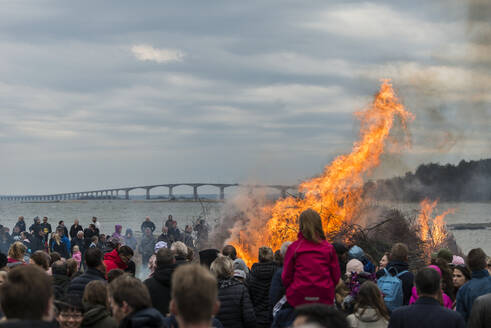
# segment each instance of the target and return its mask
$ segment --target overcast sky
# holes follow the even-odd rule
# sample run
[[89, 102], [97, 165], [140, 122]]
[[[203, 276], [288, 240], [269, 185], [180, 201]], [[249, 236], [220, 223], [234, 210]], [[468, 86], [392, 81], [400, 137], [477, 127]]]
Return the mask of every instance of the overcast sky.
[[404, 104], [417, 116], [411, 125], [413, 147], [401, 156], [388, 156], [378, 176], [389, 176], [413, 169], [421, 162], [452, 162], [491, 157], [490, 105], [491, 101], [491, 7], [487, 0], [439, 1], [283, 1], [98, 1], [0, 0], [0, 152], [2, 160], [0, 194], [19, 194], [65, 192], [100, 188], [178, 182], [228, 182], [252, 181], [289, 184], [317, 174], [335, 156], [349, 151], [358, 134], [358, 124], [352, 114], [368, 104], [383, 78], [391, 78]]

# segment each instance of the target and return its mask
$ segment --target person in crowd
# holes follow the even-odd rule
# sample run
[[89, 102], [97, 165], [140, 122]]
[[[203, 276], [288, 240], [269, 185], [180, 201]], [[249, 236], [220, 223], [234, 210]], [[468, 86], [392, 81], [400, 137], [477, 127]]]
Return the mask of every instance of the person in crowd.
[[104, 247], [102, 250], [104, 254], [108, 253], [118, 248], [121, 244], [120, 240], [117, 238], [109, 237], [106, 242], [105, 241]]
[[108, 253], [104, 254], [104, 262], [106, 269], [106, 274], [110, 272], [111, 270], [116, 269], [120, 269], [124, 271], [128, 268], [128, 264], [133, 256], [134, 254], [133, 250], [128, 246], [124, 245], [119, 247]]
[[[71, 244], [66, 231], [67, 230], [65, 226], [61, 227], [59, 226], [57, 229], [57, 234], [60, 236], [61, 240], [65, 245], [68, 255], [71, 253]], [[61, 221], [62, 223], [64, 222], [62, 221]]]
[[234, 246], [230, 245], [225, 245], [222, 250], [222, 255], [227, 256], [232, 259], [232, 260], [234, 264], [234, 270], [241, 270], [245, 272], [247, 277], [249, 276], [250, 271], [245, 262], [243, 259], [237, 257], [237, 252]]
[[389, 262], [385, 268], [381, 270], [383, 273], [378, 272], [376, 277], [380, 280], [382, 276], [389, 274], [396, 277], [401, 280], [402, 284], [402, 288], [403, 296], [402, 304], [397, 304], [396, 307], [402, 305], [408, 305], [410, 298], [412, 294], [412, 288], [414, 284], [414, 277], [413, 273], [409, 271], [408, 256], [409, 252], [408, 248], [405, 244], [401, 243], [397, 243], [393, 245], [393, 246], [389, 255]]
[[137, 241], [135, 237], [134, 236], [133, 231], [131, 228], [127, 228], [124, 237], [124, 244], [128, 246], [134, 250], [136, 250], [137, 245]]
[[451, 264], [454, 266], [461, 265], [465, 265], [465, 261], [464, 260], [461, 256], [453, 255], [452, 262]]
[[371, 281], [366, 281], [361, 286], [357, 295], [355, 303], [354, 313], [349, 315], [347, 318], [348, 322], [350, 328], [385, 328], [388, 326], [389, 314], [387, 307], [386, 307], [381, 293], [377, 285]]
[[141, 232], [144, 233], [146, 228], [149, 228], [153, 234], [156, 228], [155, 224], [151, 221], [150, 217], [147, 216], [141, 225]]
[[417, 274], [415, 280], [416, 286], [419, 296], [418, 300], [414, 304], [397, 308], [392, 313], [389, 323], [389, 328], [407, 328], [411, 327], [432, 328], [465, 328], [465, 323], [463, 317], [454, 311], [441, 306], [439, 299], [441, 291], [441, 279], [439, 273], [433, 268], [423, 268]]
[[0, 271], [7, 271], [8, 269], [7, 265], [8, 261], [7, 257], [4, 253], [0, 253]]
[[40, 218], [37, 215], [33, 220], [33, 224], [29, 227], [29, 231], [32, 235], [37, 236], [38, 236], [40, 231], [42, 231], [41, 222]]
[[91, 281], [98, 280], [105, 281], [105, 268], [103, 260], [103, 256], [102, 251], [97, 248], [91, 248], [86, 251], [85, 258], [87, 269], [83, 274], [73, 279], [70, 284], [67, 292], [79, 295], [82, 299], [83, 292], [86, 285]]
[[175, 221], [173, 221], [172, 226], [173, 227], [169, 228], [169, 234], [171, 238], [171, 242], [174, 242], [181, 241], [181, 233], [178, 227], [177, 226], [177, 222]]
[[66, 236], [68, 238], [69, 235], [68, 230], [65, 225], [63, 220], [60, 220], [59, 222], [56, 230], [62, 229], [63, 231], [63, 236]]
[[79, 224], [79, 220], [78, 218], [74, 220], [74, 223], [70, 228], [69, 234], [71, 239], [73, 240], [77, 235], [79, 231], [82, 231], [83, 233], [83, 227]]
[[257, 326], [256, 315], [246, 287], [240, 282], [233, 277], [233, 261], [228, 257], [220, 255], [211, 263], [210, 271], [216, 275], [218, 282], [218, 296], [220, 303], [220, 311], [215, 315], [225, 328], [253, 328]]
[[10, 270], [11, 269], [17, 266], [25, 264], [24, 259], [27, 249], [25, 245], [23, 243], [19, 242], [14, 242], [10, 247], [9, 251], [8, 252], [8, 259], [7, 266]]
[[467, 257], [468, 266], [472, 273], [471, 276], [471, 280], [461, 287], [458, 292], [456, 302], [456, 309], [464, 318], [467, 321], [471, 312], [473, 303], [477, 297], [491, 292], [491, 276], [487, 270], [486, 255], [484, 251], [480, 248], [470, 250]]
[[67, 250], [67, 248], [64, 242], [65, 241], [62, 241], [59, 233], [57, 233], [54, 235], [54, 239], [51, 245], [51, 251], [56, 252], [58, 252], [62, 257], [63, 258], [67, 259], [69, 258], [69, 254]]
[[249, 277], [248, 283], [250, 296], [254, 309], [256, 315], [257, 327], [270, 327], [273, 318], [270, 310], [269, 297], [269, 292], [272, 279], [277, 269], [277, 265], [273, 262], [273, 252], [271, 248], [267, 247], [260, 247], [258, 257], [259, 262], [253, 264]]
[[59, 260], [61, 260], [61, 255], [57, 252], [52, 252], [48, 255], [50, 255], [50, 265], [51, 265], [55, 262]]
[[100, 231], [101, 227], [100, 223], [97, 217], [93, 216], [92, 218], [92, 222], [95, 226], [98, 231], [99, 229]]
[[5, 253], [7, 253], [10, 247], [10, 246], [14, 241], [12, 237], [7, 233], [3, 227], [1, 227], [0, 230], [0, 252]]
[[124, 271], [120, 269], [112, 269], [107, 275], [107, 282], [109, 283], [116, 279], [117, 278], [125, 274], [125, 271]]
[[445, 294], [451, 298], [452, 302], [455, 301], [455, 298], [453, 282], [453, 273], [447, 261], [449, 257], [443, 258], [437, 256], [437, 258], [432, 261], [432, 265], [435, 265], [440, 269], [442, 282], [442, 289]]
[[471, 279], [471, 273], [467, 266], [461, 264], [459, 265], [454, 266], [453, 271], [453, 280], [452, 278], [454, 289], [454, 295], [457, 295], [459, 289], [466, 283]]
[[21, 232], [19, 227], [17, 226], [15, 226], [12, 233], [11, 237], [13, 241], [21, 241]]
[[55, 302], [56, 310], [57, 308], [56, 320], [60, 328], [80, 328], [83, 318], [83, 306], [80, 298], [75, 295], [66, 295], [65, 298], [59, 301]]
[[369, 256], [368, 254], [365, 254], [364, 250], [360, 247], [356, 245], [355, 245], [349, 250], [348, 255], [349, 259], [356, 259], [363, 263], [364, 267], [363, 271], [366, 272], [371, 273], [375, 272], [375, 267], [373, 263], [373, 261]]
[[48, 236], [52, 233], [52, 229], [51, 224], [48, 223], [48, 217], [44, 216], [42, 220], [41, 227], [43, 233], [44, 239], [44, 243], [47, 243]]
[[151, 229], [147, 228], [143, 236], [139, 246], [138, 250], [142, 257], [142, 264], [145, 268], [146, 267], [150, 258], [153, 254], [154, 252], [154, 248], [157, 241], [156, 240], [152, 233]]
[[97, 247], [102, 250], [105, 249], [107, 240], [105, 234], [100, 234], [99, 237]]
[[386, 268], [389, 262], [389, 257], [390, 253], [388, 252], [384, 253], [384, 254], [379, 262], [379, 267], [378, 265], [377, 272]]
[[[338, 259], [334, 248], [326, 239], [319, 214], [312, 209], [308, 209], [301, 213], [299, 220], [299, 229], [298, 240], [291, 244], [286, 253], [282, 276], [282, 280], [286, 290], [286, 295], [288, 303], [294, 307], [307, 303], [320, 303], [332, 305], [334, 300], [335, 288], [340, 278], [340, 271]], [[317, 273], [321, 271], [323, 275]]]
[[84, 240], [85, 246], [84, 244], [85, 249], [89, 248], [91, 241], [92, 243], [92, 238], [95, 236], [99, 236], [99, 231], [94, 224], [89, 224], [88, 229], [87, 227], [84, 231]]
[[32, 236], [31, 245], [32, 252], [36, 252], [35, 251], [44, 249], [44, 241], [45, 237], [42, 230], [40, 218], [37, 215], [34, 219], [34, 223], [29, 227], [29, 231]]
[[7, 282], [8, 280], [8, 275], [7, 271], [0, 271], [0, 286]]
[[175, 241], [171, 246], [171, 251], [173, 251], [175, 255], [176, 265], [177, 266], [187, 263], [188, 248], [187, 247], [184, 243], [180, 241]]
[[116, 238], [121, 241], [122, 239], [122, 225], [118, 224], [116, 225], [115, 226], [115, 230], [111, 237], [114, 238]]
[[[223, 328], [223, 326], [213, 315], [217, 312], [220, 305], [217, 299], [217, 285], [216, 278], [207, 269], [195, 264], [178, 267], [178, 274], [173, 275], [172, 286], [172, 297], [170, 306], [172, 315], [165, 318], [164, 324], [166, 327], [179, 328], [209, 328], [210, 326], [216, 328]], [[191, 287], [196, 285], [198, 288]]]
[[[452, 300], [442, 289], [439, 294], [439, 300], [441, 304], [445, 307], [449, 309], [453, 309], [453, 304], [454, 302]], [[411, 296], [409, 304], [412, 304], [416, 302], [419, 297], [418, 294], [416, 286], [415, 285], [412, 289], [412, 296]], [[439, 267], [435, 265], [431, 265], [427, 267], [436, 270], [440, 276], [441, 280], [442, 278], [442, 273], [440, 267]]]
[[152, 307], [152, 303], [148, 289], [145, 286], [140, 280], [127, 275], [123, 275], [112, 281], [108, 286], [108, 296], [109, 302], [114, 318], [118, 323], [120, 327], [162, 327], [164, 318], [159, 311]]
[[187, 258], [186, 256], [187, 262], [189, 262], [190, 263], [194, 261], [194, 249], [189, 247], [187, 247]]
[[172, 274], [175, 270], [176, 266], [176, 262], [173, 251], [167, 248], [160, 248], [156, 253], [156, 267], [154, 272], [151, 277], [145, 280], [144, 283], [147, 287], [149, 291], [153, 306], [165, 317], [169, 312], [169, 307], [171, 291], [171, 280]]
[[[283, 267], [280, 267], [275, 273], [271, 281], [271, 285], [269, 291], [269, 300], [270, 310], [272, 311], [273, 307], [282, 299], [285, 294], [285, 289], [283, 285], [281, 277], [283, 271]], [[284, 242], [280, 248], [280, 254], [284, 259], [286, 252], [288, 248], [293, 242]], [[283, 303], [285, 303], [286, 297]], [[283, 305], [278, 305], [281, 307]]]
[[333, 307], [322, 304], [306, 304], [301, 306], [300, 306], [295, 309], [296, 315], [295, 319], [293, 323], [293, 327], [309, 327], [332, 328], [347, 328], [349, 327], [346, 319], [344, 315]]
[[26, 231], [26, 225], [24, 219], [24, 217], [19, 215], [18, 220], [15, 225], [14, 228], [17, 227], [20, 229], [20, 232]]
[[[450, 250], [446, 248], [443, 248], [439, 250], [437, 254], [437, 259], [439, 259], [443, 260], [446, 264], [452, 263], [453, 259], [453, 255], [451, 251]], [[432, 264], [434, 264], [433, 262]]]
[[31, 242], [29, 238], [29, 233], [25, 231], [24, 231], [20, 233], [21, 238], [20, 242], [22, 242], [26, 247], [28, 253], [31, 253], [32, 251], [31, 246]]
[[169, 235], [168, 228], [167, 226], [163, 226], [162, 228], [162, 232], [159, 236], [158, 239], [159, 243], [160, 241], [164, 242], [169, 246], [170, 246], [172, 242], [171, 241], [171, 236]]
[[194, 227], [194, 231], [198, 232], [197, 233], [197, 239], [196, 241], [198, 246], [196, 247], [199, 249], [203, 249], [206, 245], [208, 241], [208, 237], [209, 229], [208, 225], [204, 219], [200, 219], [198, 223]]
[[80, 250], [78, 245], [74, 245], [73, 248], [72, 254], [72, 258], [77, 262], [77, 267], [79, 271], [81, 267], [82, 258], [82, 254]]
[[35, 251], [31, 256], [28, 263], [37, 265], [43, 269], [44, 271], [48, 272], [50, 268], [49, 264], [50, 262], [50, 257], [46, 252], [42, 251]]
[[154, 249], [154, 253], [150, 258], [148, 264], [149, 273], [149, 277], [151, 277], [154, 272], [156, 268], [156, 254], [160, 248], [167, 248], [167, 244], [165, 242], [159, 241], [155, 244]]
[[69, 258], [71, 259], [67, 259], [65, 262], [67, 265], [67, 273], [68, 277], [72, 280], [77, 277], [81, 275], [81, 272], [79, 271], [78, 264], [73, 258]]
[[168, 215], [168, 219], [166, 221], [164, 225], [169, 229], [171, 228], [174, 221], [172, 215]]
[[346, 291], [343, 296], [342, 301], [340, 304], [342, 310], [349, 314], [353, 313], [355, 310], [355, 302], [359, 291], [362, 284], [368, 281], [376, 281], [375, 274], [364, 271], [365, 267], [361, 261], [357, 259], [353, 258], [347, 263], [346, 267], [346, 271], [344, 285]]
[[[0, 306], [6, 318], [6, 322], [0, 325], [2, 327], [7, 327], [11, 328], [18, 327], [41, 327], [45, 328], [56, 327], [56, 324], [52, 323], [54, 315], [53, 292], [51, 278], [39, 266], [30, 265], [16, 267], [8, 273], [8, 278], [7, 282], [0, 286]], [[27, 291], [36, 291], [34, 292], [25, 292]]]
[[67, 266], [66, 262], [59, 260], [51, 265], [53, 281], [53, 287], [55, 300], [62, 300], [65, 296], [70, 283], [70, 279], [67, 274]]
[[477, 298], [474, 302], [470, 316], [468, 321], [467, 328], [489, 328], [491, 321], [491, 293], [489, 294], [483, 295]]
[[99, 244], [99, 237], [97, 236], [93, 236], [91, 240], [91, 242], [89, 246], [89, 248], [98, 248]]
[[96, 280], [88, 283], [84, 291], [82, 302], [85, 310], [81, 326], [83, 328], [117, 328], [117, 322], [112, 318], [107, 305], [107, 284], [101, 281]]
[[72, 253], [75, 246], [78, 246], [79, 250], [83, 256], [84, 252], [85, 253], [86, 248], [86, 244], [85, 240], [84, 233], [83, 231], [78, 231], [76, 236], [71, 241], [71, 245]]
[[184, 228], [183, 240], [184, 244], [189, 248], [194, 248], [194, 239], [192, 235], [192, 228], [190, 225], [186, 225], [185, 230]]
[[216, 249], [206, 249], [199, 252], [200, 264], [210, 268], [211, 263], [215, 260], [220, 252]]

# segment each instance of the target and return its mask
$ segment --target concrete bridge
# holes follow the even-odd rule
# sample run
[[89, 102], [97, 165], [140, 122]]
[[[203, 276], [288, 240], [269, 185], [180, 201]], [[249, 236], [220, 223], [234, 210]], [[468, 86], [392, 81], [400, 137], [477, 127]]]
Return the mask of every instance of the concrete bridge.
[[[163, 184], [117, 188], [104, 189], [78, 192], [38, 195], [14, 195], [10, 196], [6, 195], [0, 195], [0, 200], [19, 201], [50, 201], [71, 200], [90, 199], [130, 199], [130, 192], [137, 189], [141, 189], [145, 190], [145, 195], [147, 200], [151, 200], [151, 190], [155, 188], [162, 187], [168, 188], [168, 198], [174, 200], [173, 189], [179, 186], [188, 186], [192, 188], [193, 192], [193, 199], [197, 202], [199, 199], [198, 188], [204, 186], [212, 186], [219, 189], [219, 196], [220, 200], [225, 200], [225, 189], [231, 187], [254, 189], [261, 188], [268, 188], [275, 189], [281, 192], [281, 197], [287, 197], [287, 190], [297, 190], [297, 186], [277, 185], [242, 184], [193, 183], [177, 183], [175, 184]], [[123, 198], [119, 195], [124, 196]]]

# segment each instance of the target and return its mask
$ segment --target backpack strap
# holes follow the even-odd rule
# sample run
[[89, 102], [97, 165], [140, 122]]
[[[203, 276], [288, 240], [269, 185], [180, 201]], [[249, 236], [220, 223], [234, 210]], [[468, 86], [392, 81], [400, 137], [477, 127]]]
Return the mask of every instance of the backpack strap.
[[385, 268], [382, 270], [384, 270], [384, 274], [385, 276], [390, 275], [389, 271]]
[[405, 270], [401, 272], [396, 275], [397, 279], [398, 278], [404, 274], [408, 272], [408, 270]]

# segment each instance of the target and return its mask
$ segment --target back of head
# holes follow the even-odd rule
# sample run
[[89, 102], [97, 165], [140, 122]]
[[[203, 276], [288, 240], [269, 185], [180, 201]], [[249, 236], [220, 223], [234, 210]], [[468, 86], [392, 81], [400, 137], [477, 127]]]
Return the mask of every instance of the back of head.
[[50, 260], [50, 256], [45, 252], [44, 251], [38, 250], [31, 255], [31, 259], [35, 264], [39, 266], [46, 271], [49, 269]]
[[163, 267], [172, 265], [175, 261], [174, 253], [169, 249], [167, 248], [161, 248], [157, 251], [156, 256], [156, 263], [157, 267]]
[[119, 247], [118, 251], [117, 251], [119, 255], [128, 256], [133, 256], [134, 254], [134, 253], [131, 247], [124, 245], [120, 247]]
[[52, 269], [52, 274], [61, 275], [67, 275], [67, 264], [64, 262], [60, 260], [54, 262], [51, 267]]
[[361, 286], [359, 290], [358, 294], [356, 298], [356, 309], [365, 309], [370, 307], [375, 309], [379, 315], [385, 318], [385, 319], [389, 319], [389, 313], [386, 306], [381, 292], [376, 283], [369, 281], [365, 281]]
[[324, 328], [348, 328], [348, 324], [346, 320], [344, 315], [333, 307], [323, 304], [305, 304], [295, 308], [296, 316], [294, 326], [302, 325], [307, 324], [316, 324]]
[[469, 253], [468, 252], [467, 261], [469, 268], [472, 272], [477, 271], [483, 270], [486, 268], [487, 264], [487, 258], [485, 252], [480, 248], [475, 248], [477, 249], [472, 249]]
[[51, 252], [50, 255], [50, 262], [51, 264], [57, 261], [61, 260], [61, 254], [57, 252]]
[[0, 287], [0, 303], [3, 311], [8, 320], [14, 319], [29, 320], [42, 320], [50, 311], [53, 294], [51, 278], [39, 266], [32, 265], [14, 267], [8, 274], [8, 281]]
[[104, 282], [99, 280], [95, 280], [88, 283], [85, 288], [82, 300], [84, 305], [101, 305], [105, 307], [107, 306], [107, 284]]
[[110, 270], [107, 274], [107, 279], [109, 284], [110, 283], [117, 278], [125, 274], [126, 273], [122, 270], [118, 268]]
[[26, 246], [21, 242], [17, 241], [10, 246], [8, 253], [8, 256], [11, 258], [19, 260], [22, 260], [27, 250]]
[[234, 260], [237, 258], [237, 253], [235, 247], [231, 245], [227, 245], [223, 247], [222, 252], [223, 255], [226, 256], [230, 257], [233, 261]]
[[[212, 316], [217, 309], [217, 283], [216, 279], [205, 267], [195, 264], [179, 266], [172, 276], [172, 292], [171, 311], [176, 314], [179, 321], [189, 324], [211, 323]], [[225, 257], [230, 261], [229, 257]]]
[[219, 254], [217, 258], [213, 261], [210, 267], [210, 271], [219, 279], [226, 279], [232, 277], [234, 271], [233, 266], [233, 262], [229, 257]]
[[449, 249], [443, 248], [442, 250], [441, 248], [437, 254], [437, 258], [443, 259], [446, 263], [451, 263], [453, 259], [453, 255], [451, 251]]
[[326, 240], [325, 235], [322, 226], [322, 222], [319, 214], [315, 211], [311, 209], [307, 209], [301, 213], [299, 219], [300, 231], [304, 238], [312, 242], [319, 243], [323, 240]]
[[426, 295], [435, 295], [440, 289], [440, 275], [435, 269], [431, 268], [424, 268], [419, 270], [416, 276], [415, 281], [419, 296]]
[[393, 245], [393, 246], [390, 253], [389, 258], [390, 261], [407, 262], [408, 258], [408, 255], [409, 251], [407, 246], [403, 243], [397, 243]]
[[86, 251], [85, 255], [85, 259], [86, 263], [89, 268], [95, 268], [102, 264], [103, 259], [103, 255], [101, 250], [97, 248], [90, 248]]
[[268, 262], [272, 262], [274, 259], [274, 254], [271, 248], [263, 246], [264, 247], [260, 247], [259, 250], [258, 259], [260, 263]]
[[109, 294], [118, 306], [123, 306], [123, 302], [125, 302], [131, 307], [134, 312], [139, 311], [152, 306], [152, 304], [149, 292], [147, 288], [140, 280], [133, 277], [129, 275], [122, 275], [114, 280], [109, 284], [108, 291]]
[[292, 243], [291, 241], [286, 241], [288, 242], [284, 242], [281, 246], [280, 249], [280, 253], [283, 258], [284, 258], [284, 257], [286, 253], [288, 248]]
[[188, 249], [186, 245], [182, 242], [180, 241], [178, 241], [171, 244], [171, 250], [175, 252], [176, 256], [186, 258], [188, 254]]
[[60, 300], [55, 301], [56, 309], [57, 307], [58, 316], [64, 312], [78, 312], [83, 313], [83, 306], [82, 301], [78, 295], [72, 294], [67, 294]]

